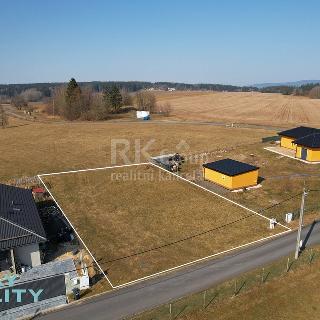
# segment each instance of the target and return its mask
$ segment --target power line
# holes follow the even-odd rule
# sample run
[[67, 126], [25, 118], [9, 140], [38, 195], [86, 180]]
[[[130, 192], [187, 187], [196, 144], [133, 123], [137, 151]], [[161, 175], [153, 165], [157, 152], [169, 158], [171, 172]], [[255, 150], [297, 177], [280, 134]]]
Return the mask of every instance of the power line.
[[[203, 235], [223, 228], [246, 219], [255, 215], [256, 214], [252, 213], [236, 220], [230, 222], [226, 224], [197, 233], [165, 244], [159, 246], [144, 250], [134, 253], [121, 257], [116, 258], [106, 261], [103, 258], [99, 261], [104, 261], [99, 264], [105, 264], [114, 262], [130, 258], [147, 253], [157, 250], [183, 242]], [[274, 205], [267, 207], [264, 208], [258, 211], [259, 213], [265, 211], [281, 204], [288, 201], [301, 195], [301, 193], [298, 193]]]
[[[246, 219], [255, 215], [255, 212], [250, 214], [236, 220], [230, 222], [226, 224], [207, 230], [204, 231], [178, 240], [155, 247], [145, 250], [130, 254], [126, 256], [121, 257], [112, 259], [101, 263], [101, 264], [105, 264], [134, 257], [143, 254], [147, 253], [164, 248], [170, 246], [189, 240], [203, 235], [223, 228], [228, 226]], [[104, 260], [103, 258], [100, 260]]]

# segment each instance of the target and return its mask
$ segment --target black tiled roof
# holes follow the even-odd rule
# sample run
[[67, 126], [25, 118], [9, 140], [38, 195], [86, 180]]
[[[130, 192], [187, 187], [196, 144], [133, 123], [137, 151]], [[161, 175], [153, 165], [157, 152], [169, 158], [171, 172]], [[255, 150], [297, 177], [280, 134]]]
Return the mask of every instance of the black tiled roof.
[[320, 130], [315, 128], [301, 126], [299, 127], [298, 127], [283, 131], [278, 133], [278, 135], [292, 138], [297, 139], [307, 136], [314, 133], [320, 133]]
[[216, 171], [229, 176], [234, 176], [259, 169], [258, 167], [245, 163], [230, 159], [226, 158], [228, 159], [219, 160], [214, 162], [203, 164], [203, 167]]
[[0, 184], [0, 250], [3, 250], [25, 245], [42, 242], [46, 241], [46, 235], [35, 203], [32, 194], [31, 190], [24, 189], [6, 185]]
[[318, 133], [314, 133], [298, 139], [294, 140], [294, 143], [301, 146], [313, 148], [320, 148], [320, 132]]

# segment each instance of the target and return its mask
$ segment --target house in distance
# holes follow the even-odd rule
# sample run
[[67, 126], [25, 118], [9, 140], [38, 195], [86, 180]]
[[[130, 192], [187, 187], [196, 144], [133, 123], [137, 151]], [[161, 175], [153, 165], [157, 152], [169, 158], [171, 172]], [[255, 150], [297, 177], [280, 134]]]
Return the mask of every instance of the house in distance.
[[228, 158], [204, 164], [203, 165], [203, 174], [204, 180], [210, 181], [230, 190], [234, 190], [243, 188], [250, 187], [257, 185], [258, 181], [258, 167], [245, 163], [234, 160]]
[[284, 148], [290, 149], [295, 151], [295, 157], [306, 161], [313, 162], [320, 162], [320, 130], [315, 128], [301, 126], [277, 133], [280, 137], [280, 146]]

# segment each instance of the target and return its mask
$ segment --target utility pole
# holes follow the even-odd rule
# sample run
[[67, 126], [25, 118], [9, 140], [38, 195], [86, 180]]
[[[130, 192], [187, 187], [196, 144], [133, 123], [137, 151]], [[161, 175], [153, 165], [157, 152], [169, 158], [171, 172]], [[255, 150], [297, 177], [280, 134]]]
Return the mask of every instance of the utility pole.
[[295, 259], [298, 259], [300, 250], [301, 233], [303, 222], [304, 209], [305, 197], [307, 194], [305, 187], [304, 186], [303, 190], [301, 202], [300, 213], [299, 222], [299, 226], [298, 230], [297, 239], [295, 255]]

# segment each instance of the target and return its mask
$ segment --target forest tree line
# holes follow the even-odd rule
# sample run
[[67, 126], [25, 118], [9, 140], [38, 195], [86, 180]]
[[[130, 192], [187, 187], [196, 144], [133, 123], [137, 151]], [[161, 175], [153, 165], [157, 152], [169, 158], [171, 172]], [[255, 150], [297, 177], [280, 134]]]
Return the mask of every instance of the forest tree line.
[[[193, 91], [203, 90], [220, 91], [239, 92], [258, 91], [258, 89], [253, 87], [246, 87], [218, 84], [192, 84], [168, 82], [156, 82], [124, 81], [111, 81], [105, 82], [96, 81], [92, 82], [78, 82], [79, 86], [89, 88], [94, 92], [102, 92], [107, 89], [115, 86], [122, 90], [129, 92], [135, 92], [148, 89], [163, 90], [168, 90], [168, 88], [173, 88], [176, 90], [184, 90]], [[35, 98], [35, 95], [40, 95], [42, 98], [51, 97], [55, 89], [66, 85], [66, 83], [31, 83], [29, 84], [7, 84], [9, 85], [0, 84], [0, 97], [12, 98], [21, 95], [31, 95], [31, 98]]]
[[152, 90], [167, 90], [173, 88], [177, 90], [206, 90], [235, 92], [258, 91], [266, 93], [280, 93], [286, 95], [306, 96], [316, 99], [320, 99], [320, 84], [306, 84], [299, 87], [289, 86], [275, 86], [258, 89], [253, 87], [241, 87], [225, 85], [203, 84], [191, 84], [164, 82], [158, 82], [154, 83], [148, 82], [82, 82], [78, 83], [72, 78], [67, 85], [59, 83], [26, 84], [6, 85], [0, 85], [0, 103], [10, 103], [18, 109], [32, 113], [32, 103], [41, 101], [46, 104], [46, 112], [50, 115], [57, 115], [69, 120], [103, 120], [109, 118], [112, 114], [116, 114], [127, 111], [134, 107], [138, 110], [146, 110], [152, 113], [159, 113], [167, 116], [171, 111], [171, 105], [168, 103], [160, 104], [156, 102], [156, 98]]
[[124, 89], [119, 89], [116, 85], [108, 86], [101, 92], [97, 92], [89, 86], [85, 86], [81, 87], [73, 77], [69, 82], [67, 86], [59, 87], [55, 88], [51, 98], [47, 104], [47, 113], [51, 115], [58, 115], [68, 120], [103, 120], [107, 119], [112, 115], [122, 113], [134, 108], [141, 110], [149, 111], [152, 113], [161, 113], [164, 115], [169, 115], [171, 108], [170, 104], [166, 103], [162, 104], [157, 104], [155, 95], [150, 91], [139, 91], [134, 94]]

